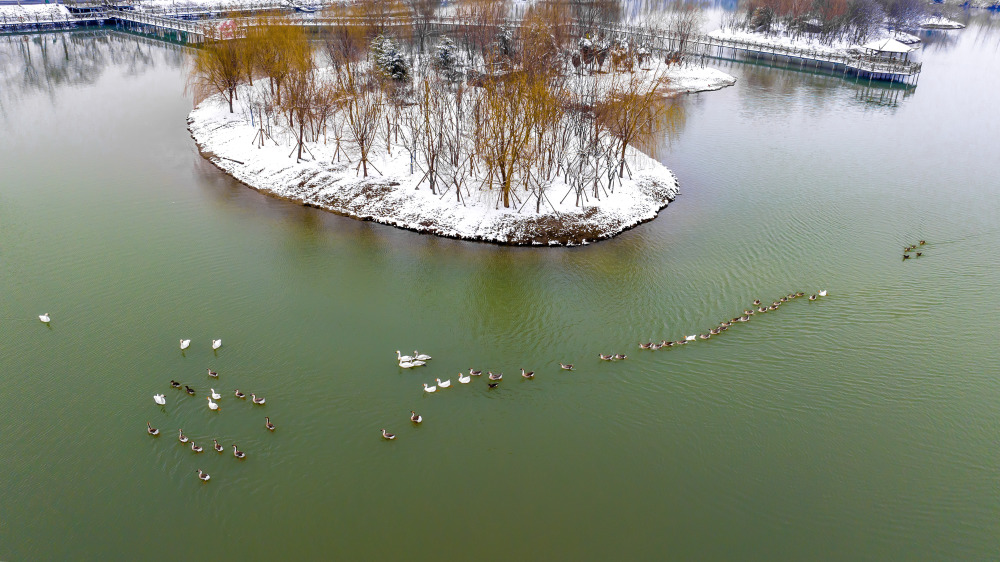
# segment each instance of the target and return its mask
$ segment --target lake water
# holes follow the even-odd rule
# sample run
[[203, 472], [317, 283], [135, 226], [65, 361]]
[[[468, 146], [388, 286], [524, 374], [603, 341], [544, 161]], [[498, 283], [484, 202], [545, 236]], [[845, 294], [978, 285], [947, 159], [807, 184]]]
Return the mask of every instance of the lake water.
[[[1000, 350], [994, 324], [1000, 309], [1000, 200], [998, 196], [1000, 49], [997, 14], [975, 13], [965, 31], [925, 34], [923, 75], [916, 90], [888, 92], [827, 75], [718, 61], [740, 81], [732, 88], [688, 97], [686, 124], [661, 155], [682, 181], [682, 195], [655, 220], [604, 243], [573, 249], [508, 248], [435, 238], [336, 216], [265, 197], [224, 176], [199, 156], [186, 130], [185, 50], [134, 36], [86, 32], [0, 37], [0, 437], [4, 470], [0, 485], [0, 560], [183, 559], [633, 560], [692, 559], [825, 560], [990, 559], [1000, 550]], [[710, 340], [658, 352], [639, 351], [637, 342], [700, 333], [747, 308], [751, 301], [824, 288], [830, 295], [815, 302], [799, 299]], [[455, 380], [468, 367], [505, 372], [499, 389]], [[395, 349], [433, 354], [428, 367], [403, 372], [395, 365]], [[197, 456], [175, 439], [178, 428], [208, 450]], [[927, 239], [920, 259], [901, 261], [902, 247]], [[235, 388], [267, 397], [261, 408], [233, 398]], [[450, 378], [454, 387], [426, 396], [420, 386]], [[210, 386], [223, 395], [217, 414], [205, 408]], [[197, 397], [169, 388], [170, 378], [192, 385]], [[628, 353], [627, 361], [601, 362], [597, 353]], [[249, 456], [240, 463], [229, 453], [234, 442]], [[538, 372], [531, 382], [517, 377], [520, 366]], [[409, 424], [410, 409], [424, 415], [421, 427]], [[210, 449], [214, 437], [228, 448], [221, 456]], [[213, 476], [205, 485], [195, 477], [199, 467]], [[185, 354], [177, 348], [180, 337], [194, 340]], [[166, 407], [153, 404], [153, 393], [166, 393]], [[272, 435], [264, 428], [265, 414], [279, 427]], [[558, 361], [576, 363], [573, 373], [558, 370]], [[147, 420], [163, 434], [146, 436]], [[399, 436], [384, 443], [380, 427]], [[35, 317], [50, 312], [50, 327]]]

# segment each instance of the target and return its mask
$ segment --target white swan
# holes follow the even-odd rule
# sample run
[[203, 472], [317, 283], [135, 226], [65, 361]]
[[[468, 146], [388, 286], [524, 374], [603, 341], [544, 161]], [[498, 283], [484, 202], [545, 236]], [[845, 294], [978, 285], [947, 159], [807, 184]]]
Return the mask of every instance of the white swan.
[[211, 399], [213, 400], [217, 400], [221, 399], [221, 395], [220, 395], [214, 391], [214, 387], [210, 389], [211, 393]]
[[154, 402], [159, 405], [165, 405], [166, 402], [165, 397], [163, 394], [155, 394], [153, 398], [154, 398]]
[[425, 383], [423, 383], [424, 391], [424, 392], [428, 393], [432, 393], [436, 392], [437, 388], [436, 386], [429, 386]]
[[219, 409], [219, 407], [217, 403], [213, 402], [211, 397], [207, 397], [208, 403], [208, 407], [209, 409], [214, 411]]
[[471, 381], [471, 377], [470, 375], [466, 375], [464, 376], [460, 373], [458, 377], [458, 382], [462, 384], [466, 384], [470, 382]]
[[424, 366], [426, 364], [425, 361], [417, 360], [416, 359], [412, 362], [412, 366], [416, 367], [420, 366]]
[[212, 350], [216, 350], [220, 348], [222, 344], [222, 340], [220, 339], [213, 339], [212, 342]]
[[38, 317], [41, 322], [45, 323], [49, 323], [51, 320], [49, 313], [44, 313]]
[[451, 382], [450, 380], [444, 381], [442, 381], [438, 378], [434, 380], [436, 380], [438, 387], [443, 388], [447, 388], [451, 386]]
[[398, 364], [400, 368], [407, 369], [412, 368], [416, 366], [413, 362], [402, 361]]
[[180, 349], [183, 350], [187, 349], [189, 347], [191, 340], [189, 339], [181, 339], [180, 342]]
[[415, 359], [411, 356], [402, 356], [400, 351], [396, 349], [397, 355], [397, 361], [402, 363], [403, 362], [411, 362]]
[[685, 337], [685, 341], [692, 341], [696, 340], [697, 336], [695, 335], [690, 335]]
[[432, 358], [431, 356], [424, 354], [419, 354], [417, 350], [414, 350], [414, 358], [418, 360], [425, 361], [431, 360]]
[[822, 297], [825, 296], [827, 296], [827, 290], [820, 290], [819, 292], [818, 290], [818, 295]]

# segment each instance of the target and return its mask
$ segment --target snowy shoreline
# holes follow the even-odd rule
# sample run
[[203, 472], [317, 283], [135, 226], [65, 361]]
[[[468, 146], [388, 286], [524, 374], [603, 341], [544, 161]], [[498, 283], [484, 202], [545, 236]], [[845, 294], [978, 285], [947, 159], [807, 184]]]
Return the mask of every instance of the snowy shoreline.
[[[627, 150], [628, 174], [610, 190], [602, 188], [597, 196], [578, 205], [568, 186], [556, 177], [538, 214], [535, 201], [522, 191], [517, 194], [521, 199], [507, 209], [497, 205], [498, 191], [473, 191], [458, 201], [455, 193], [432, 194], [419, 172], [411, 174], [409, 153], [398, 143], [371, 162], [383, 175], [371, 174], [366, 179], [356, 172], [357, 159], [337, 161], [333, 142], [306, 143], [313, 158], [297, 163], [288, 145], [270, 142], [261, 149], [252, 142], [258, 131], [240, 112], [229, 114], [227, 104], [218, 94], [203, 101], [188, 116], [188, 128], [202, 156], [228, 175], [263, 194], [362, 220], [372, 221], [409, 230], [446, 237], [507, 245], [572, 246], [610, 238], [652, 219], [679, 194], [679, 182], [672, 172], [660, 163], [630, 146]], [[734, 78], [713, 68], [678, 68], [670, 86], [677, 92], [713, 91], [735, 83]]]

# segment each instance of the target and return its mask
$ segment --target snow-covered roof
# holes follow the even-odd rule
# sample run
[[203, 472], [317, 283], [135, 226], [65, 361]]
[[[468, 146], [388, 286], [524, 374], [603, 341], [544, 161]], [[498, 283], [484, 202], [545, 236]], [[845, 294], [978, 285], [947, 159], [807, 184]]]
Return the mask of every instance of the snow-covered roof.
[[870, 42], [862, 46], [862, 48], [879, 52], [900, 53], [907, 53], [913, 50], [913, 48], [893, 38], [888, 38], [886, 39], [881, 39]]

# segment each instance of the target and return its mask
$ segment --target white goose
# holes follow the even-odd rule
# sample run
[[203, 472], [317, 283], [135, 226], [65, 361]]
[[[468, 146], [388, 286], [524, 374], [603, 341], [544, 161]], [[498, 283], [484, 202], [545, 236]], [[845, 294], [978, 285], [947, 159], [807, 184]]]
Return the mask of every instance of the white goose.
[[217, 400], [221, 399], [221, 395], [217, 394], [214, 388], [210, 388], [211, 394], [211, 399], [216, 400]]
[[438, 378], [436, 378], [437, 386], [441, 388], [447, 388], [451, 386], [451, 382], [450, 380], [444, 381], [442, 381]]
[[467, 375], [463, 376], [460, 372], [459, 374], [458, 378], [458, 382], [462, 384], [466, 384], [470, 382], [471, 380], [471, 375]]
[[43, 323], [50, 323], [51, 319], [49, 315], [49, 313], [42, 313], [44, 314], [38, 316], [39, 320]]
[[818, 290], [818, 295], [822, 297], [827, 296], [827, 290], [820, 290], [819, 292]]
[[416, 350], [414, 350], [414, 358], [418, 360], [425, 361], [431, 360], [433, 358], [430, 356], [425, 354], [421, 354]]
[[222, 344], [222, 340], [220, 339], [213, 339], [212, 342], [212, 350], [216, 350], [220, 348]]
[[402, 356], [400, 350], [396, 350], [397, 354], [397, 361], [401, 363], [404, 362], [411, 362], [415, 359], [411, 356]]
[[428, 393], [432, 393], [436, 392], [437, 388], [436, 386], [429, 386], [425, 383], [423, 383], [423, 386], [424, 392]]
[[180, 342], [180, 348], [181, 350], [185, 350], [189, 347], [191, 340], [189, 339], [181, 339]]
[[685, 341], [695, 341], [697, 337], [696, 335], [690, 335], [685, 337]]
[[213, 402], [211, 397], [207, 397], [208, 403], [208, 408], [211, 410], [215, 411], [219, 409], [219, 407], [217, 403]]
[[154, 402], [159, 405], [165, 405], [166, 402], [165, 397], [163, 394], [155, 394], [153, 398], [154, 398]]

